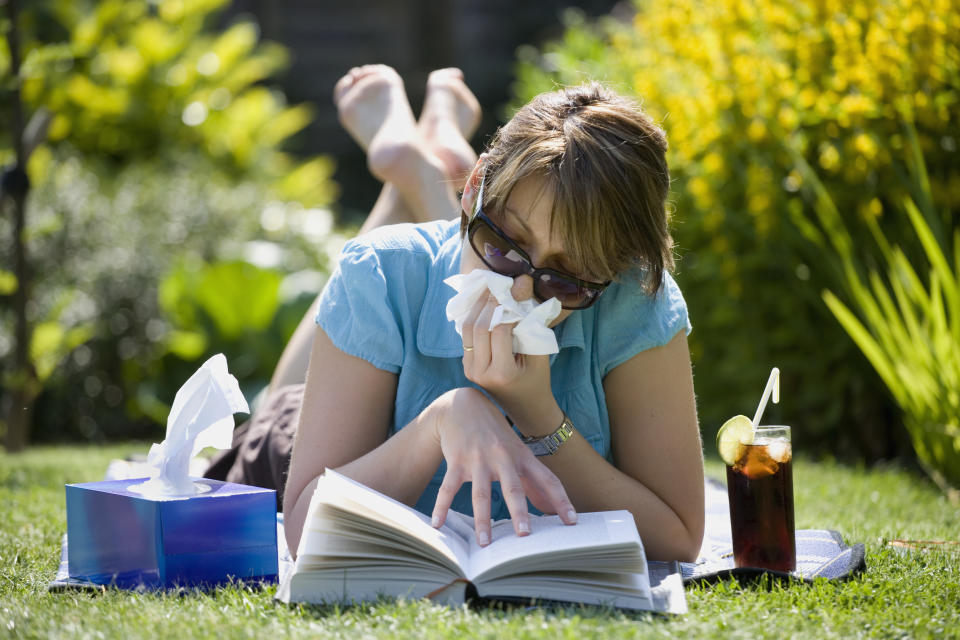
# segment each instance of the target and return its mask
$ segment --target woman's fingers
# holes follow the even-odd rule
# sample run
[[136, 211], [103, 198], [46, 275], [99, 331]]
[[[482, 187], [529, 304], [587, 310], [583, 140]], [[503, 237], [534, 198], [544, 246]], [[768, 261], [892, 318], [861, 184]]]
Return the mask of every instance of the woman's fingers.
[[462, 337], [464, 348], [464, 364], [466, 370], [475, 360], [474, 327], [476, 326], [478, 318], [485, 308], [489, 294], [488, 292], [485, 296], [480, 296], [465, 319], [462, 328]]
[[538, 492], [546, 502], [547, 510], [537, 505], [541, 510], [556, 513], [564, 523], [569, 525], [577, 523], [577, 513], [568, 497], [560, 479], [541, 462], [536, 460], [526, 468], [526, 481], [537, 487]]
[[432, 517], [433, 526], [440, 527], [446, 520], [448, 511], [463, 483], [470, 481], [477, 543], [483, 547], [492, 541], [491, 512], [492, 482], [498, 481], [517, 536], [530, 534], [531, 524], [527, 504], [528, 496], [541, 511], [558, 513], [564, 523], [576, 523], [577, 515], [559, 479], [541, 461], [537, 460], [508, 425], [500, 410], [487, 395], [477, 389], [468, 387], [454, 390], [442, 396], [445, 400], [438, 410], [440, 418], [437, 429], [441, 447], [447, 466], [447, 471], [438, 490]]
[[505, 501], [513, 523], [514, 530], [517, 536], [527, 536], [530, 532], [530, 522], [526, 495], [520, 474], [516, 468], [508, 464], [501, 467], [498, 473], [502, 495]]
[[445, 522], [448, 511], [457, 492], [462, 485], [463, 481], [458, 471], [450, 469], [449, 465], [438, 492], [431, 520], [432, 527], [438, 528], [442, 526]]
[[517, 357], [513, 351], [513, 330], [517, 323], [511, 323], [509, 324], [502, 324], [495, 327], [490, 332], [491, 366], [498, 371], [510, 371], [516, 368], [517, 364]]
[[490, 324], [494, 313], [499, 304], [496, 298], [488, 292], [475, 303], [462, 326], [462, 336], [464, 347], [463, 365], [465, 373], [469, 379], [486, 387], [490, 384], [500, 386], [508, 383], [518, 374], [518, 360], [513, 351], [513, 330], [517, 323], [501, 324], [491, 329]]
[[474, 349], [473, 354], [473, 374], [485, 371], [489, 366], [491, 355], [490, 332], [490, 322], [494, 311], [498, 304], [497, 300], [493, 296], [488, 294], [486, 303], [474, 323], [472, 337]]
[[472, 492], [474, 519], [477, 543], [481, 546], [487, 546], [491, 540], [491, 480], [485, 470], [475, 470], [472, 479]]

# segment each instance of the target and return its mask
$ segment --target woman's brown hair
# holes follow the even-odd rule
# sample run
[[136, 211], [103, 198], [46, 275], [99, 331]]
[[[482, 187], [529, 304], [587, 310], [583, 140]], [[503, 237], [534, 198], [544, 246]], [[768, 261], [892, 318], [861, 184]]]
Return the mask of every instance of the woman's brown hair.
[[542, 94], [520, 109], [510, 121], [498, 130], [487, 150], [484, 165], [484, 209], [496, 212], [519, 181], [530, 176], [545, 178], [554, 195], [550, 232], [555, 229], [573, 265], [598, 280], [612, 280], [639, 266], [646, 292], [655, 293], [660, 287], [664, 271], [674, 267], [666, 204], [670, 181], [665, 155], [667, 147], [665, 134], [637, 104], [595, 83]]

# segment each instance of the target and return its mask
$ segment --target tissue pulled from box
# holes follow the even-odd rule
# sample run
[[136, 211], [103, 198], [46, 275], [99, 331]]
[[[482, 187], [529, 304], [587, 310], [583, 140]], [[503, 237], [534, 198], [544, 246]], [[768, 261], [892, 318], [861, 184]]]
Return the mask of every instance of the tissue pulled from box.
[[463, 323], [479, 299], [489, 291], [499, 303], [491, 317], [490, 330], [500, 324], [517, 323], [512, 332], [514, 353], [533, 355], [547, 355], [557, 353], [559, 349], [554, 332], [548, 326], [561, 312], [560, 302], [554, 297], [540, 304], [533, 299], [518, 301], [513, 298], [511, 291], [514, 282], [512, 278], [482, 269], [476, 269], [468, 274], [457, 274], [445, 279], [445, 283], [457, 291], [447, 304], [446, 315], [449, 320], [454, 322], [457, 333], [462, 336]]
[[231, 447], [234, 424], [233, 414], [240, 412], [249, 413], [249, 407], [234, 376], [228, 372], [226, 357], [222, 354], [217, 354], [204, 363], [177, 392], [167, 420], [166, 436], [164, 441], [151, 447], [147, 460], [151, 473], [149, 480], [131, 489], [148, 496], [174, 496], [195, 494], [205, 489], [194, 484], [189, 475], [190, 459], [204, 447], [227, 448]]

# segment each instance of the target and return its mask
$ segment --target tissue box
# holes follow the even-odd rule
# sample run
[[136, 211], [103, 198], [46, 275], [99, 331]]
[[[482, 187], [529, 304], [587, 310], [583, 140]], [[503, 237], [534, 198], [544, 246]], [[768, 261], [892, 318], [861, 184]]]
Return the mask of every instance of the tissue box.
[[101, 584], [113, 584], [122, 588], [146, 587], [209, 586], [235, 579], [275, 581], [278, 571], [276, 504], [275, 490], [205, 479], [199, 481], [211, 487], [211, 491], [186, 497], [150, 498], [129, 490], [130, 486], [142, 483], [145, 479], [128, 479], [66, 485], [66, 498], [69, 576]]

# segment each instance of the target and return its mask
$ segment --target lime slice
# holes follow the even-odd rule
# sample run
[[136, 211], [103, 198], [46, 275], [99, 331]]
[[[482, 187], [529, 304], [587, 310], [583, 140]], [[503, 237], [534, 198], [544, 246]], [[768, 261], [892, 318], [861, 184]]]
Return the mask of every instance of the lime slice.
[[727, 420], [721, 427], [717, 434], [717, 446], [721, 457], [728, 466], [734, 466], [741, 454], [741, 444], [752, 444], [754, 436], [754, 428], [750, 419], [743, 415], [737, 415]]

